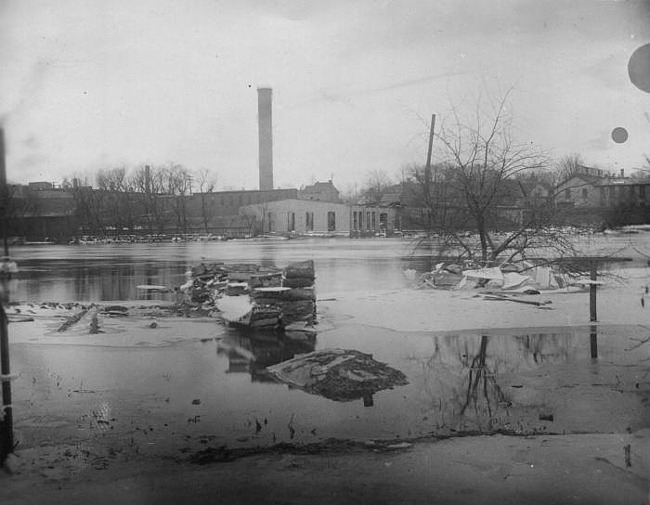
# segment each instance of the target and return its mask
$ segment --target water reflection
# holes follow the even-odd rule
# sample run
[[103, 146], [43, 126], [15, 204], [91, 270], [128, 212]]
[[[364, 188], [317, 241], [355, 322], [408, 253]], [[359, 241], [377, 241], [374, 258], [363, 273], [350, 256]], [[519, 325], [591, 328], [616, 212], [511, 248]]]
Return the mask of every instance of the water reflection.
[[20, 271], [17, 283], [12, 285], [11, 299], [30, 302], [51, 301], [110, 301], [148, 299], [171, 299], [171, 295], [152, 292], [138, 292], [136, 285], [151, 284], [173, 287], [183, 284], [188, 268], [203, 261], [221, 261], [235, 263], [254, 263], [264, 266], [286, 265], [291, 262], [314, 259], [316, 271], [316, 283], [319, 293], [344, 290], [392, 289], [406, 284], [399, 259], [408, 245], [399, 241], [352, 241], [294, 240], [274, 243], [236, 241], [213, 243], [105, 245], [89, 246], [53, 246], [43, 249], [24, 247], [16, 247], [15, 256]]
[[493, 404], [500, 405], [504, 404], [507, 406], [511, 404], [497, 382], [495, 372], [488, 367], [486, 363], [487, 348], [489, 337], [481, 335], [479, 351], [472, 359], [471, 363], [468, 362], [468, 355], [464, 356], [465, 365], [469, 371], [467, 390], [464, 401], [460, 410], [461, 417], [471, 405], [475, 411], [479, 409], [479, 391], [481, 399], [485, 401], [485, 405], [487, 409], [488, 416], [492, 419], [493, 408]]
[[[329, 437], [370, 439], [404, 437], [465, 431], [513, 430], [520, 433], [553, 432], [620, 432], [645, 426], [650, 418], [650, 403], [646, 387], [650, 346], [641, 344], [648, 335], [638, 326], [611, 328], [600, 326], [513, 332], [406, 333], [352, 324], [347, 320], [337, 320], [335, 329], [319, 332], [318, 341], [296, 341], [280, 335], [256, 335], [225, 329], [218, 345], [211, 338], [203, 343], [196, 334], [162, 348], [18, 345], [12, 355], [20, 375], [14, 384], [15, 404], [21, 407], [16, 430], [51, 437], [52, 427], [41, 414], [49, 411], [56, 422], [97, 410], [96, 405], [105, 402], [121, 413], [112, 431], [119, 446], [133, 430], [132, 419], [144, 419], [155, 431], [147, 431], [149, 437], [181, 437], [187, 434], [216, 433], [228, 444], [248, 436], [252, 445], [287, 440], [289, 423], [296, 428], [295, 440], [306, 441]], [[17, 253], [21, 275], [13, 300], [129, 300], [143, 296], [162, 297], [159, 293], [136, 291], [137, 284], [182, 285], [187, 267], [202, 260], [285, 264], [296, 260], [315, 259], [318, 297], [340, 290], [379, 290], [403, 286], [402, 243], [376, 241], [323, 241], [316, 243], [288, 241], [281, 244], [210, 244], [75, 248], [52, 248]], [[341, 403], [265, 381], [263, 368], [320, 348], [357, 349], [405, 373], [411, 384], [363, 399], [374, 408], [364, 408], [361, 401]], [[76, 420], [64, 431], [71, 439], [83, 435], [76, 428]], [[258, 434], [255, 430], [255, 418], [269, 421]], [[201, 422], [188, 424], [188, 417], [200, 416]], [[148, 447], [165, 447], [171, 440]]]
[[178, 286], [184, 282], [187, 265], [167, 261], [149, 262], [138, 262], [129, 257], [116, 257], [104, 261], [78, 259], [74, 261], [58, 260], [47, 261], [44, 266], [42, 261], [27, 260], [20, 263], [20, 280], [12, 296], [19, 300], [36, 302], [41, 301], [108, 301], [131, 300], [167, 300], [172, 296], [168, 293], [137, 290], [135, 286], [147, 284], [163, 285], [170, 287]]
[[598, 357], [598, 346], [597, 337], [598, 339], [597, 326], [592, 324], [590, 327], [590, 348], [591, 356], [592, 360], [596, 360]]
[[[247, 334], [231, 328], [220, 330], [216, 342], [208, 323], [200, 334], [188, 335], [185, 340], [166, 347], [107, 347], [86, 345], [17, 345], [12, 353], [13, 367], [20, 374], [14, 384], [17, 430], [24, 435], [20, 446], [28, 446], [55, 435], [73, 442], [89, 434], [78, 429], [101, 404], [111, 405], [111, 430], [100, 433], [119, 449], [131, 439], [134, 426], [146, 427], [146, 437], [138, 432], [147, 449], [163, 451], [186, 440], [184, 436], [218, 435], [224, 444], [269, 444], [285, 441], [309, 442], [324, 438], [366, 439], [446, 435], [453, 433], [509, 431], [525, 434], [575, 432], [610, 433], [646, 427], [650, 414], [647, 380], [650, 346], [643, 345], [648, 331], [640, 327], [598, 328], [598, 354], [604, 366], [591, 360], [591, 327], [552, 329], [536, 333], [483, 331], [444, 334], [404, 333], [357, 325], [319, 332], [317, 341], [288, 339], [283, 335]], [[301, 354], [329, 348], [356, 349], [405, 373], [410, 384], [391, 390], [382, 390], [364, 401], [340, 402], [267, 381], [263, 369]], [[256, 432], [256, 418], [262, 423], [262, 431]]]
[[217, 347], [217, 354], [227, 356], [229, 365], [226, 373], [246, 373], [251, 375], [252, 382], [276, 382], [264, 373], [265, 368], [290, 359], [300, 354], [304, 354], [314, 351], [316, 342], [316, 336], [307, 336], [303, 339], [290, 338], [283, 333], [273, 334], [261, 332], [252, 332], [246, 333], [230, 328], [225, 337], [220, 340]]
[[599, 368], [598, 328], [594, 325], [581, 329], [568, 328], [566, 332], [520, 334], [516, 335], [457, 334], [432, 337], [433, 350], [425, 357], [412, 360], [420, 366], [410, 371], [419, 390], [415, 393], [420, 399], [420, 412], [438, 428], [489, 432], [495, 430], [526, 432], [585, 430], [598, 431], [642, 426], [650, 411], [635, 387], [636, 374], [648, 370], [643, 365], [643, 356], [627, 354], [622, 343], [633, 337], [626, 331], [611, 338], [615, 330], [610, 329], [605, 350], [608, 369]]
[[[599, 327], [596, 334], [589, 326], [541, 329], [534, 333], [485, 329], [481, 332], [427, 333], [408, 334], [358, 325], [319, 334], [319, 346], [353, 348], [370, 354], [407, 374], [410, 384], [397, 390], [381, 392], [374, 410], [381, 408], [393, 429], [399, 424], [407, 427], [406, 434], [474, 432], [492, 433], [498, 431], [525, 433], [577, 431], [606, 432], [644, 426], [650, 418], [650, 404], [636, 385], [639, 377], [649, 374], [650, 346], [638, 347], [638, 341], [644, 341], [645, 331], [641, 326]], [[597, 344], [598, 359], [592, 358], [592, 344]]]

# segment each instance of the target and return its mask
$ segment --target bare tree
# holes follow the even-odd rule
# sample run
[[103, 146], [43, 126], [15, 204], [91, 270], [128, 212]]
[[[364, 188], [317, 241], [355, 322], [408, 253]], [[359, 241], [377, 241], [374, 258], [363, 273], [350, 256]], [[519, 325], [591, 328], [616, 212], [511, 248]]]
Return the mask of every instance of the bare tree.
[[115, 227], [119, 234], [125, 228], [132, 230], [135, 224], [135, 217], [138, 211], [131, 181], [127, 176], [127, 168], [122, 166], [98, 171], [96, 175], [96, 182], [98, 189], [98, 194], [92, 196], [92, 201], [88, 200], [89, 195], [82, 191], [77, 191], [76, 196], [84, 199], [83, 203], [89, 211], [98, 212], [104, 210], [104, 215], [95, 219], [97, 225], [103, 224], [100, 228]]
[[572, 153], [561, 158], [552, 172], [553, 182], [556, 185], [561, 183], [580, 171], [580, 167], [584, 166], [584, 163], [580, 154], [576, 153]]
[[[443, 124], [436, 136], [442, 146], [444, 160], [432, 174], [434, 193], [424, 195], [425, 210], [432, 215], [428, 231], [438, 233], [442, 239], [442, 246], [458, 251], [459, 255], [484, 265], [493, 264], [497, 261], [516, 261], [525, 258], [529, 251], [551, 248], [565, 250], [571, 246], [569, 240], [550, 227], [551, 206], [546, 203], [534, 208], [524, 208], [524, 192], [519, 180], [523, 174], [544, 169], [548, 166], [547, 159], [528, 144], [518, 144], [511, 135], [511, 119], [506, 108], [508, 93], [501, 100], [494, 102], [487, 112], [478, 106], [471, 122], [462, 120], [457, 111], [453, 111], [453, 124], [450, 128]], [[420, 187], [429, 187], [420, 175], [417, 179]]]
[[127, 186], [126, 167], [117, 167], [112, 169], [98, 170], [96, 177], [96, 182], [98, 189], [106, 191], [127, 191]]
[[208, 195], [214, 191], [217, 183], [217, 175], [206, 169], [197, 171], [196, 180], [198, 184], [201, 203], [201, 214], [205, 233], [208, 234], [208, 223], [209, 219], [208, 204]]
[[345, 189], [342, 191], [340, 196], [342, 201], [349, 204], [355, 204], [360, 200], [361, 194], [358, 183], [354, 182], [347, 185]]
[[414, 164], [404, 168], [404, 178], [401, 184], [403, 200], [406, 205], [405, 213], [406, 223], [410, 227], [428, 230], [462, 228], [461, 224], [455, 224], [451, 221], [458, 214], [453, 210], [458, 208], [459, 204], [454, 202], [455, 196], [453, 189], [452, 172], [451, 167], [445, 164], [433, 164], [429, 176], [424, 166]]
[[108, 226], [114, 224], [107, 221], [107, 213], [103, 212], [105, 208], [106, 192], [101, 190], [94, 191], [90, 186], [74, 186], [72, 189], [75, 202], [75, 212], [77, 219], [78, 225], [83, 233], [92, 233], [103, 230]]
[[191, 193], [192, 176], [190, 172], [184, 167], [178, 164], [171, 163], [162, 169], [163, 185], [163, 192], [173, 197], [172, 202], [173, 210], [176, 216], [177, 228], [183, 230], [183, 233], [187, 233], [187, 225], [186, 196]]
[[141, 193], [143, 202], [144, 212], [144, 219], [150, 233], [156, 232], [162, 232], [167, 221], [167, 214], [164, 203], [165, 185], [165, 170], [159, 167], [153, 167], [146, 165], [138, 168], [129, 179], [129, 185], [137, 192]]
[[364, 186], [361, 191], [363, 195], [364, 204], [377, 205], [382, 201], [382, 197], [384, 196], [394, 183], [390, 175], [386, 171], [377, 169], [370, 172], [366, 175]]

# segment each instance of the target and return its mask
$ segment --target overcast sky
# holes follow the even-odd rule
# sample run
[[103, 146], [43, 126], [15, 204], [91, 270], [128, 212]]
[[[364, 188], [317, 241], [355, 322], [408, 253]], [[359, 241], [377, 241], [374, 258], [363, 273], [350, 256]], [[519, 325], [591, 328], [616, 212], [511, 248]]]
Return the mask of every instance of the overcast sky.
[[[473, 108], [478, 96], [499, 96], [512, 88], [509, 107], [515, 119], [513, 135], [520, 141], [531, 143], [555, 157], [578, 152], [589, 165], [612, 169], [641, 167], [650, 151], [650, 96], [629, 83], [627, 63], [634, 50], [650, 41], [650, 7], [648, 1], [580, 0], [319, 0], [0, 0], [0, 118], [6, 131], [8, 179], [15, 182], [41, 180], [60, 181], [63, 177], [115, 166], [177, 162], [191, 169], [208, 169], [218, 174], [218, 188], [257, 189], [257, 86], [273, 87], [274, 173], [276, 187], [294, 187], [329, 178], [343, 191], [375, 169], [395, 173], [409, 163], [425, 163], [429, 116], [436, 112], [439, 121], [448, 120], [451, 106]], [[619, 125], [629, 131], [629, 141], [618, 145], [611, 140], [611, 130]]]

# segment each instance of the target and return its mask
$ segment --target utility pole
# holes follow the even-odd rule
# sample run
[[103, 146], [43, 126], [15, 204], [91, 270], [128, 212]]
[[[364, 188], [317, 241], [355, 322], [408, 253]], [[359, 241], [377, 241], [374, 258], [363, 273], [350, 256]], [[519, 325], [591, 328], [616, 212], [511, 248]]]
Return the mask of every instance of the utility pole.
[[425, 177], [427, 185], [431, 182], [431, 169], [432, 147], [433, 143], [436, 115], [432, 114], [428, 147], [428, 151], [426, 164], [425, 171]]
[[7, 457], [12, 453], [14, 448], [13, 431], [13, 414], [12, 410], [10, 361], [9, 352], [8, 321], [4, 307], [9, 301], [9, 284], [12, 268], [9, 258], [7, 213], [9, 204], [5, 160], [4, 131], [0, 125], [0, 204], [4, 251], [4, 256], [0, 265], [0, 378], [2, 394], [2, 406], [0, 412], [0, 465], [4, 466]]
[[427, 159], [425, 169], [425, 201], [427, 204], [427, 217], [428, 231], [431, 231], [432, 225], [432, 208], [431, 185], [432, 181], [431, 172], [431, 163], [434, 134], [436, 115], [432, 114], [428, 147]]

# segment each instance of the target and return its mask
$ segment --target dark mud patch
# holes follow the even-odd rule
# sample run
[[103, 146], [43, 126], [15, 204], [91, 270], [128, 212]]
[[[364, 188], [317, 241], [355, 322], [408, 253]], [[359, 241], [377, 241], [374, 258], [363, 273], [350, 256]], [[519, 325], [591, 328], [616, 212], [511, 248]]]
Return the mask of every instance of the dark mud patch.
[[378, 441], [363, 442], [359, 441], [334, 439], [328, 439], [321, 442], [306, 444], [299, 444], [281, 443], [266, 447], [232, 448], [225, 446], [211, 447], [195, 452], [188, 457], [178, 461], [186, 461], [193, 464], [202, 465], [234, 461], [246, 457], [258, 455], [281, 455], [285, 454], [298, 455], [307, 455], [342, 454], [370, 452], [385, 452], [409, 449], [414, 444], [402, 440]]
[[229, 447], [225, 445], [210, 447], [188, 454], [190, 449], [180, 450], [185, 455], [174, 458], [176, 462], [203, 465], [232, 462], [247, 457], [262, 455], [321, 455], [344, 454], [379, 453], [389, 453], [410, 450], [416, 443], [435, 443], [447, 440], [464, 438], [502, 436], [517, 438], [533, 438], [537, 436], [563, 436], [559, 434], [541, 433], [534, 435], [508, 430], [499, 429], [489, 433], [478, 431], [453, 432], [446, 435], [432, 435], [408, 438], [387, 439], [363, 441], [357, 440], [330, 438], [319, 442], [306, 444], [280, 443], [269, 446], [245, 447]]

